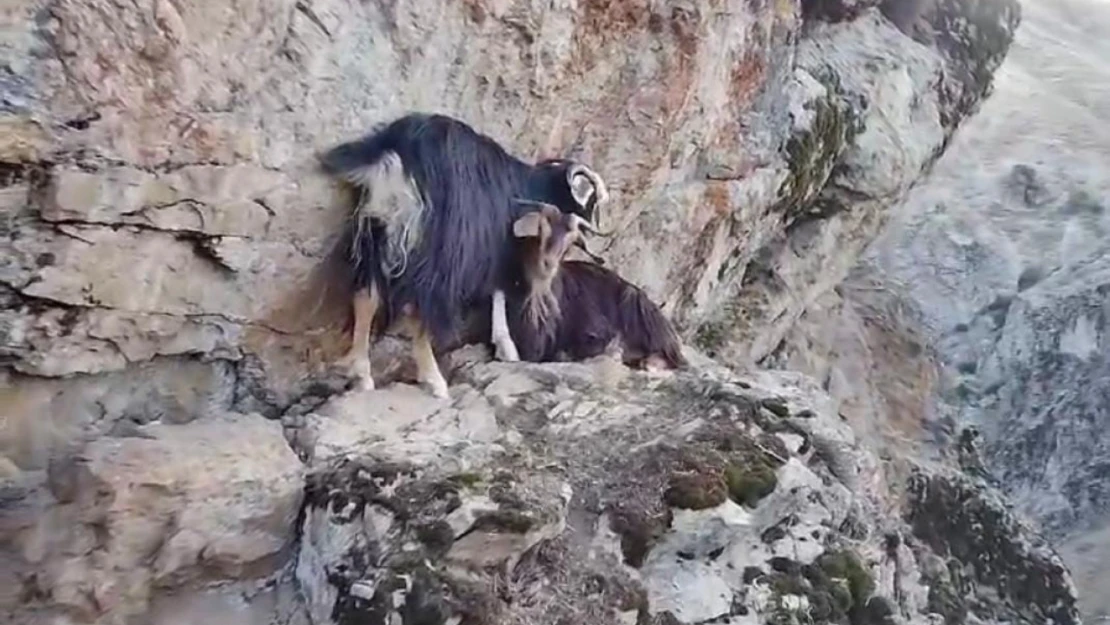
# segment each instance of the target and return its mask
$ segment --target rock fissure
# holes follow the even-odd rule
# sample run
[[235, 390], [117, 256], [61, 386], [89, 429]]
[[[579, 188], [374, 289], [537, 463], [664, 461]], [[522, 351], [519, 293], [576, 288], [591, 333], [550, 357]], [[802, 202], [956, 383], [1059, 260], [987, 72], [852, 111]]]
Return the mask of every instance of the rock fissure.
[[[294, 336], [307, 334], [285, 330], [257, 321], [234, 317], [228, 314], [211, 312], [197, 313], [183, 313], [152, 310], [132, 310], [108, 306], [101, 303], [88, 304], [71, 302], [40, 295], [31, 295], [24, 291], [37, 281], [32, 278], [31, 282], [21, 285], [0, 280], [0, 285], [10, 294], [15, 296], [22, 305], [29, 306], [33, 310], [40, 310], [48, 308], [62, 309], [72, 311], [86, 311], [99, 310], [160, 317], [199, 320], [219, 319], [240, 326], [258, 328], [277, 335]], [[15, 308], [14, 304], [8, 308]]]

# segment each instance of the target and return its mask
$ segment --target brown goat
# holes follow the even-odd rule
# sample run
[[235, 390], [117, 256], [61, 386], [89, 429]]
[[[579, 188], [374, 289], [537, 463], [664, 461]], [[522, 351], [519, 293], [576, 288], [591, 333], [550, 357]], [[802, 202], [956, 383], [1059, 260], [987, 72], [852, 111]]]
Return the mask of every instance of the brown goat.
[[686, 363], [676, 332], [647, 294], [612, 271], [593, 263], [564, 260], [565, 255], [582, 235], [582, 229], [592, 230], [589, 224], [576, 215], [561, 212], [554, 206], [539, 204], [540, 208], [517, 219], [512, 226], [517, 245], [516, 274], [506, 295], [507, 327], [523, 361], [540, 362], [565, 359], [580, 360], [602, 354], [615, 339], [621, 342], [625, 364], [652, 369], [684, 367]]

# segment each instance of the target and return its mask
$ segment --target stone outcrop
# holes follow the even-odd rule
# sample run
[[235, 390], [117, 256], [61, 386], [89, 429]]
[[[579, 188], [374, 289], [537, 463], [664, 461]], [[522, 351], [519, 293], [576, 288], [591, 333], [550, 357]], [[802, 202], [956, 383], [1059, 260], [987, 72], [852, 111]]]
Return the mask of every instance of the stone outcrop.
[[[1031, 532], [998, 493], [986, 487], [981, 480], [947, 476], [936, 477], [917, 474], [910, 481], [910, 510], [908, 518], [916, 537], [950, 559], [927, 577], [930, 587], [930, 609], [941, 612], [949, 622], [964, 620], [970, 612], [982, 618], [1050, 623], [1079, 622], [1074, 587], [1060, 558], [1041, 537]], [[988, 552], [981, 549], [986, 544], [993, 546]]]
[[[1110, 134], [1101, 120], [1110, 113], [1110, 78], [1101, 59], [1109, 53], [1110, 13], [1083, 1], [1064, 0], [1052, 4], [1029, 3], [1011, 50], [994, 79], [995, 92], [976, 117], [964, 125], [927, 180], [916, 188], [866, 255], [866, 281], [851, 280], [840, 288], [858, 309], [861, 300], [880, 290], [906, 297], [902, 307], [918, 311], [899, 318], [886, 309], [870, 325], [908, 325], [908, 330], [890, 333], [916, 337], [942, 371], [914, 392], [920, 405], [937, 404], [926, 411], [899, 410], [903, 414], [931, 412], [934, 424], [954, 435], [956, 424], [974, 424], [982, 434], [985, 467], [1021, 512], [1042, 526], [1074, 573], [1088, 623], [1110, 616], [1110, 601], [1103, 590], [1108, 575], [1106, 471], [1108, 426], [1107, 297], [1110, 281], [1107, 202], [1110, 180], [1103, 165], [1110, 157]], [[903, 351], [880, 356], [883, 370], [929, 368], [925, 357], [907, 365], [913, 354]], [[812, 335], [850, 334], [851, 320], [835, 317], [830, 320], [812, 319]], [[867, 375], [832, 388], [835, 396], [870, 395], [875, 376]], [[789, 366], [822, 375], [803, 366], [808, 348], [798, 340]], [[841, 370], [859, 371], [859, 362], [841, 362]], [[907, 377], [892, 387], [899, 393], [910, 386]]]
[[4, 563], [0, 570], [4, 589], [4, 622], [23, 622], [33, 614], [43, 619], [58, 616], [74, 622], [123, 623], [128, 618], [148, 615], [153, 597], [171, 590], [181, 593], [228, 580], [266, 578], [285, 565], [295, 538], [294, 525], [300, 511], [304, 488], [304, 470], [283, 437], [281, 425], [256, 415], [229, 415], [181, 425], [153, 423], [93, 441], [79, 454], [55, 458], [42, 476], [43, 485], [26, 479], [6, 485], [0, 517]]
[[5, 562], [18, 562], [4, 621], [36, 624], [53, 615], [73, 622], [116, 623], [139, 615], [159, 624], [187, 614], [210, 622], [401, 623], [930, 623], [962, 620], [1078, 623], [1070, 577], [1058, 559], [985, 483], [939, 467], [917, 465], [909, 481], [887, 471], [814, 382], [792, 373], [764, 373], [743, 377], [704, 362], [688, 372], [664, 375], [633, 372], [609, 357], [586, 363], [510, 365], [462, 356], [453, 400], [434, 400], [412, 385], [343, 394], [307, 413], [284, 417], [285, 439], [279, 423], [256, 416], [210, 417], [187, 424], [138, 426], [127, 436], [99, 439], [80, 456], [50, 467], [47, 489], [12, 493], [2, 527], [13, 540]]

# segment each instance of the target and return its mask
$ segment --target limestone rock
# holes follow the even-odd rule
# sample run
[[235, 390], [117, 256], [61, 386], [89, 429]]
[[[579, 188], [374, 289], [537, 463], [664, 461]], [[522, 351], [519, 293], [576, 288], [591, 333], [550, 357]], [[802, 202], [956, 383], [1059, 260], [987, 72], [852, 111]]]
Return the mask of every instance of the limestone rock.
[[160, 589], [180, 589], [225, 580], [264, 578], [280, 568], [295, 535], [291, 527], [300, 510], [304, 471], [282, 437], [279, 425], [256, 416], [243, 415], [178, 425], [152, 424], [125, 438], [103, 438], [86, 447], [78, 456], [52, 463], [47, 482], [54, 502], [28, 500], [22, 506], [42, 506], [38, 516], [20, 519], [19, 505], [3, 513], [14, 526], [4, 528], [5, 540], [12, 546], [4, 567], [15, 566], [26, 592], [33, 598], [23, 609], [57, 612], [80, 622], [115, 623], [126, 617], [144, 615]]
[[[36, 624], [62, 613], [77, 622], [115, 623], [129, 617], [161, 622], [198, 615], [252, 624], [267, 615], [310, 623], [475, 620], [492, 625], [527, 622], [762, 622], [799, 617], [822, 623], [898, 612], [910, 623], [929, 623], [931, 613], [958, 610], [992, 624], [1000, 613], [1019, 619], [1052, 614], [1060, 623], [1074, 622], [1071, 579], [1056, 557], [984, 484], [917, 466], [904, 509], [889, 499], [896, 482], [815, 381], [794, 373], [762, 372], [742, 377], [713, 364], [663, 375], [628, 371], [614, 377], [615, 358], [588, 363], [520, 364], [472, 362], [461, 369], [451, 400], [434, 399], [405, 384], [341, 393], [304, 414], [287, 414], [283, 429], [315, 434], [294, 437], [305, 467], [286, 443], [280, 423], [248, 415], [213, 416], [180, 425], [147, 424], [97, 440], [67, 461], [53, 460], [40, 478], [24, 472], [11, 478], [0, 530], [14, 549], [3, 574], [21, 592], [4, 598], [14, 622]], [[954, 602], [933, 562], [955, 557], [975, 584], [976, 602]], [[1007, 536], [1006, 561], [997, 563], [977, 546]], [[1032, 575], [1047, 591], [1029, 594], [1012, 585]], [[939, 531], [937, 513], [953, 528]]]
[[436, 455], [443, 446], [463, 441], [474, 448], [474, 453], [490, 453], [482, 449], [490, 447], [500, 435], [493, 411], [485, 397], [464, 386], [454, 388], [461, 394], [453, 403], [432, 397], [425, 389], [412, 385], [397, 385], [384, 392], [370, 395], [348, 394], [326, 404], [307, 417], [304, 427], [313, 431], [313, 446], [300, 450], [310, 458], [323, 461], [357, 452], [375, 454], [389, 460], [421, 462], [427, 454]]
[[49, 139], [48, 133], [42, 126], [31, 119], [24, 117], [5, 113], [0, 115], [0, 161], [5, 163], [39, 160], [47, 150]]
[[[803, 614], [816, 623], [899, 614], [909, 623], [930, 623], [949, 614], [930, 563], [937, 557], [956, 557], [973, 574], [981, 599], [960, 605], [969, 618], [1001, 623], [1000, 614], [1036, 619], [1051, 614], [1061, 622], [1076, 623], [1071, 580], [1055, 554], [1010, 512], [967, 519], [966, 531], [1005, 534], [1015, 545], [1004, 571], [994, 569], [976, 540], [934, 530], [924, 514], [945, 514], [947, 522], [965, 524], [927, 497], [938, 496], [998, 510], [1000, 499], [987, 485], [951, 477], [942, 469], [917, 466], [908, 507], [899, 510], [886, 503], [890, 487], [877, 480], [886, 469], [836, 413], [835, 405], [814, 382], [796, 374], [767, 372], [741, 378], [722, 370], [703, 369], [661, 377], [632, 372], [614, 384], [601, 375], [609, 363], [535, 365], [477, 364], [463, 371], [467, 396], [504, 397], [509, 388], [528, 389], [513, 402], [486, 402], [481, 410], [496, 412], [498, 427], [519, 432], [519, 438], [500, 437], [497, 453], [473, 454], [481, 440], [455, 444], [408, 422], [386, 447], [375, 439], [356, 436], [313, 464], [297, 572], [314, 623], [417, 618], [441, 622], [476, 619], [484, 623], [583, 622], [759, 623]], [[316, 411], [322, 414], [388, 415], [390, 403], [410, 391], [402, 386], [343, 396]], [[1009, 585], [1015, 575], [1042, 580], [1049, 594], [1025, 595]], [[429, 399], [423, 418], [430, 426], [454, 409], [449, 402]], [[771, 475], [766, 490], [740, 478], [761, 466]], [[777, 434], [795, 436], [817, 451], [791, 450]], [[438, 450], [434, 453], [409, 453], [417, 439]], [[780, 415], [763, 407], [778, 402]], [[984, 598], [996, 592], [1003, 603]]]
[[806, 18], [834, 22], [842, 21], [856, 17], [865, 9], [883, 4], [883, 0], [803, 0], [802, 5], [803, 14]]
[[[948, 567], [951, 574], [972, 582], [971, 588], [991, 587], [998, 596], [987, 601], [995, 603], [994, 614], [999, 619], [1014, 618], [1040, 622], [1079, 623], [1075, 588], [1059, 556], [1012, 512], [996, 491], [965, 477], [940, 475], [932, 476], [920, 474], [913, 476], [909, 489], [910, 501], [907, 517], [915, 535], [937, 552], [951, 557]], [[929, 600], [944, 604], [946, 615], [965, 613], [980, 600], [964, 597], [953, 587], [933, 579]], [[989, 555], [980, 549], [985, 544], [993, 545]], [[1011, 612], [1013, 604], [1020, 605], [1016, 613]]]
[[[1107, 425], [1106, 295], [1110, 278], [1108, 256], [1110, 177], [1102, 165], [1110, 156], [1110, 133], [1100, 120], [1110, 113], [1110, 78], [1103, 64], [1087, 60], [1109, 55], [1110, 15], [1083, 2], [1063, 0], [1055, 3], [1022, 3], [1022, 24], [992, 82], [994, 93], [954, 138], [926, 181], [915, 189], [867, 254], [864, 278], [841, 288], [856, 311], [874, 311], [866, 326], [841, 316], [827, 323], [811, 309], [812, 337], [871, 333], [876, 324], [893, 330], [888, 353], [873, 352], [875, 366], [865, 367], [854, 352], [829, 369], [833, 394], [900, 414], [900, 435], [914, 431], [914, 421], [951, 440], [967, 424], [981, 431], [985, 466], [998, 488], [1058, 546], [1076, 577], [1087, 623], [1110, 617], [1110, 599], [1103, 590], [1108, 574], [1106, 477], [1101, 469], [1108, 461], [1105, 432]], [[989, 15], [999, 6], [980, 1], [964, 23], [950, 29], [952, 36], [989, 38]], [[785, 366], [798, 369], [815, 351], [800, 341]], [[902, 304], [874, 306], [874, 292], [901, 294]], [[892, 370], [901, 370], [900, 382], [875, 383]], [[927, 397], [926, 410], [902, 388]], [[923, 347], [916, 357], [909, 345]], [[823, 378], [826, 371], [805, 369]], [[974, 72], [961, 76], [973, 83]]]

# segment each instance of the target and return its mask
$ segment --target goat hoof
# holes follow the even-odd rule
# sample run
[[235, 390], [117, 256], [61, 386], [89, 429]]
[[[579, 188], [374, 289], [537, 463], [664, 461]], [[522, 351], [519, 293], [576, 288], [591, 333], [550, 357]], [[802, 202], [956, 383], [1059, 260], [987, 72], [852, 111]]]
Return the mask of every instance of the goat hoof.
[[437, 379], [428, 379], [422, 380], [422, 382], [433, 396], [442, 399], [448, 399], [449, 397], [448, 386], [445, 380], [441, 377]]
[[497, 345], [495, 355], [498, 360], [505, 362], [519, 362], [520, 358], [515, 346], [516, 345], [502, 343]]
[[428, 384], [431, 395], [432, 394], [435, 397], [441, 399], [448, 399], [450, 398], [448, 390], [446, 385], [440, 386], [433, 384]]
[[359, 390], [373, 390], [375, 386], [371, 373], [371, 365], [368, 359], [347, 356], [339, 363], [347, 377], [355, 380], [355, 388]]
[[651, 377], [663, 377], [670, 374], [670, 368], [664, 360], [655, 356], [651, 356], [644, 360], [641, 366], [644, 372]]

